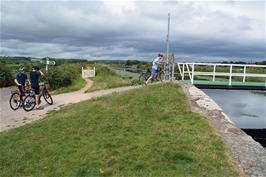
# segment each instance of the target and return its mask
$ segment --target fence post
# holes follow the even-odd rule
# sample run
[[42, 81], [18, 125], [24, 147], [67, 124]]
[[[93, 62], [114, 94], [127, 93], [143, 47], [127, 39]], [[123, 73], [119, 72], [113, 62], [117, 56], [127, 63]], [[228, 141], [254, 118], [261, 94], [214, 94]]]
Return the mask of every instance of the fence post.
[[230, 68], [229, 81], [229, 86], [231, 86], [232, 82], [232, 65], [231, 63]]
[[246, 77], [246, 66], [244, 66], [243, 81], [243, 83], [245, 83]]
[[176, 62], [173, 62], [172, 69], [172, 80], [175, 80], [174, 75], [175, 63]]
[[184, 68], [185, 70], [185, 64], [183, 62], [182, 73], [183, 71], [182, 80], [184, 80], [184, 75], [185, 73]]
[[213, 73], [213, 83], [215, 80], [216, 68], [216, 64], [214, 64]]
[[192, 83], [192, 74], [190, 72], [189, 65], [190, 64], [186, 63], [187, 72], [188, 72], [191, 83]]
[[193, 85], [194, 82], [194, 62], [192, 65], [192, 78], [191, 81]]

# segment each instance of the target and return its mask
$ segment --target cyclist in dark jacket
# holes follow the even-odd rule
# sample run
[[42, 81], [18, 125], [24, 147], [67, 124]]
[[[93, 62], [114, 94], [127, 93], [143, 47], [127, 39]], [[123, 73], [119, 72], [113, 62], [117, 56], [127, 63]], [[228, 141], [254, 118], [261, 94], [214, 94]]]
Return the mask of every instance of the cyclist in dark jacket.
[[20, 66], [19, 71], [19, 72], [16, 77], [14, 81], [18, 87], [19, 90], [21, 94], [20, 95], [20, 100], [23, 100], [23, 98], [25, 95], [25, 85], [27, 78], [27, 76], [24, 71], [24, 66]]
[[40, 91], [39, 86], [39, 78], [40, 74], [42, 76], [44, 76], [44, 73], [35, 66], [33, 66], [30, 75], [31, 88], [35, 91], [36, 97], [36, 108], [39, 109], [40, 107], [39, 95]]

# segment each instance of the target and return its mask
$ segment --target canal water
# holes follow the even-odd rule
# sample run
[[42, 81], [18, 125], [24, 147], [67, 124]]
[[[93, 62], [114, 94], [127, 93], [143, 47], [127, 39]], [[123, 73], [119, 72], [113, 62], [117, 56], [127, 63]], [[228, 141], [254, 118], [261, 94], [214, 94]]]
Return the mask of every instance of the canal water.
[[266, 145], [266, 93], [264, 92], [248, 90], [235, 90], [213, 89], [201, 89], [215, 101], [238, 127], [244, 130], [247, 134], [251, 135], [254, 139], [258, 141], [265, 147]]

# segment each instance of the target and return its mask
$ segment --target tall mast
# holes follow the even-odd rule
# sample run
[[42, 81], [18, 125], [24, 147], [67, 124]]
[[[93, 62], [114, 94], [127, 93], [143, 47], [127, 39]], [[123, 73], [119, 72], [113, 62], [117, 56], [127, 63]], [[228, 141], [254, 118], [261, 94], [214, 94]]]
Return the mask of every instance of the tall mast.
[[169, 42], [170, 34], [170, 13], [168, 13], [168, 24], [167, 37], [167, 41], [166, 39], [167, 45], [167, 54], [166, 58], [167, 62], [167, 72], [168, 78], [166, 79], [170, 79], [170, 72], [169, 57], [169, 44], [170, 40]]
[[169, 37], [170, 33], [169, 35], [170, 31], [170, 13], [168, 13], [168, 24], [167, 37], [167, 41], [166, 39], [167, 45], [167, 64], [169, 61], [168, 62], [169, 49], [169, 39], [170, 35]]

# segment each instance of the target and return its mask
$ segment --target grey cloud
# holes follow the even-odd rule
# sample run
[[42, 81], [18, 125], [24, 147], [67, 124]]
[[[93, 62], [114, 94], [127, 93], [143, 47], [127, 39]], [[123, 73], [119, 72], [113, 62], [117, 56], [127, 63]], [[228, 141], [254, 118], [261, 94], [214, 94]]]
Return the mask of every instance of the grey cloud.
[[[28, 2], [9, 2], [3, 1], [1, 8], [1, 53], [4, 55], [17, 55], [38, 56], [71, 57], [82, 58], [125, 59], [137, 57], [146, 59], [154, 56], [158, 52], [165, 51], [165, 44], [167, 24], [167, 11], [171, 12], [171, 51], [175, 53], [177, 57], [186, 57], [215, 58], [220, 57], [232, 59], [237, 58], [241, 58], [249, 60], [249, 58], [261, 59], [265, 59], [265, 17], [259, 14], [265, 14], [264, 9], [254, 2], [248, 2], [253, 5], [250, 11], [241, 12], [248, 6], [239, 2], [229, 3], [216, 3], [152, 2], [141, 2], [121, 5], [116, 3], [108, 4], [101, 2], [36, 2], [32, 3]], [[261, 13], [255, 14], [254, 15], [254, 9]], [[264, 18], [264, 24], [260, 23]]]

